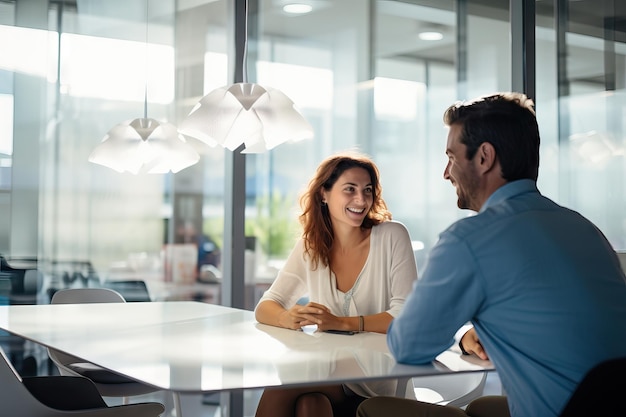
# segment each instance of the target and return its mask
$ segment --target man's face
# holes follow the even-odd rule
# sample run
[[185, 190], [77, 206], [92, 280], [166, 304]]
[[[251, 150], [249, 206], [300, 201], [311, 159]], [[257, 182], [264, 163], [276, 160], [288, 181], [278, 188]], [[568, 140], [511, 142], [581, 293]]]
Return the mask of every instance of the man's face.
[[480, 211], [480, 205], [476, 202], [479, 185], [479, 176], [475, 164], [476, 156], [471, 160], [466, 159], [466, 145], [461, 143], [462, 126], [454, 123], [449, 130], [447, 141], [446, 153], [448, 157], [448, 162], [444, 171], [444, 179], [449, 180], [456, 189], [458, 198], [457, 203], [458, 207], [462, 209], [470, 209], [476, 211]]

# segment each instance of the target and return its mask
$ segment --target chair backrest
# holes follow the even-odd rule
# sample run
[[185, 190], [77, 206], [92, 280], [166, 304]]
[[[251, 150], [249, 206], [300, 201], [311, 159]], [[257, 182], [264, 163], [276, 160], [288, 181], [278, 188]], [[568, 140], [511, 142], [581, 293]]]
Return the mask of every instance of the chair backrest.
[[0, 254], [0, 275], [5, 279], [9, 279], [11, 283], [9, 304], [36, 304], [37, 298], [37, 293], [40, 287], [32, 284], [31, 274], [28, 274], [29, 271], [37, 269], [37, 263], [36, 259], [15, 259], [10, 262]]
[[559, 417], [585, 417], [589, 416], [602, 417], [626, 416], [626, 402], [621, 398], [626, 392], [626, 357], [606, 361], [601, 363], [589, 371], [580, 383], [574, 392]]
[[12, 365], [1, 346], [0, 348], [0, 381], [2, 381], [2, 389], [0, 389], [0, 402], [2, 410], [2, 415], [13, 416], [23, 415], [31, 417], [51, 417], [60, 414], [54, 410], [47, 407], [38, 401], [28, 390], [22, 382], [21, 377]]
[[159, 403], [148, 403], [130, 404], [113, 407], [96, 408], [79, 410], [61, 410], [50, 408], [38, 400], [27, 388], [23, 383], [21, 378], [5, 354], [4, 350], [0, 346], [0, 379], [2, 386], [0, 390], [0, 400], [1, 416], [56, 417], [156, 417], [163, 415], [164, 407]]
[[51, 300], [51, 304], [68, 304], [91, 303], [106, 303], [125, 302], [124, 297], [119, 293], [111, 289], [103, 288], [72, 288], [59, 290], [54, 293]]
[[10, 303], [12, 284], [10, 277], [6, 277], [1, 271], [0, 273], [0, 305], [9, 305]]
[[623, 271], [626, 275], [626, 251], [618, 251], [617, 254], [619, 260]]
[[1, 346], [0, 348], [0, 381], [2, 381], [2, 389], [0, 389], [0, 404], [2, 404], [2, 411], [3, 415], [34, 415], [38, 416], [44, 414], [38, 413], [33, 413], [29, 406], [32, 405], [37, 409], [36, 401], [23, 384], [20, 376], [10, 362]]
[[24, 279], [24, 292], [28, 294], [35, 294], [39, 292], [43, 285], [43, 273], [40, 271], [35, 269], [25, 270]]
[[105, 288], [113, 289], [121, 294], [127, 302], [146, 302], [151, 301], [150, 293], [144, 280], [113, 280], [111, 281], [106, 281], [101, 285]]
[[[62, 289], [55, 292], [51, 299], [51, 304], [71, 304], [94, 303], [125, 303], [124, 297], [116, 291], [105, 288], [71, 288], [69, 289]], [[57, 366], [61, 375], [80, 375], [67, 369], [67, 365], [71, 363], [84, 362], [76, 357], [48, 347], [48, 354], [50, 358]]]
[[17, 371], [13, 366], [8, 358], [5, 353], [3, 348], [0, 345], [0, 355], [2, 360], [0, 363], [0, 377], [3, 382], [6, 381], [11, 380], [14, 378], [20, 382], [22, 381], [21, 377]]

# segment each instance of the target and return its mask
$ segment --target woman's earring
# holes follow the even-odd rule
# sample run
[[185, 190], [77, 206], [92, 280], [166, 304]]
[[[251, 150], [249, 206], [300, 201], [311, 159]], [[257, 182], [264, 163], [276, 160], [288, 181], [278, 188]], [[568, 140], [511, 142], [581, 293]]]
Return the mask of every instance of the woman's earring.
[[327, 204], [326, 200], [322, 200], [321, 203], [322, 206], [326, 206]]

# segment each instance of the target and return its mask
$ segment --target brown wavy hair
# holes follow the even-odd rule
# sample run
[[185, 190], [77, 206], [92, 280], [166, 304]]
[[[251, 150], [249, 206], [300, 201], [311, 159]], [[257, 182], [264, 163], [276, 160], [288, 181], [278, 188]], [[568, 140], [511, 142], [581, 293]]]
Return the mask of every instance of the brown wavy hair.
[[322, 190], [330, 190], [344, 171], [353, 168], [363, 168], [369, 173], [373, 190], [373, 204], [362, 223], [361, 227], [365, 229], [392, 219], [392, 215], [382, 197], [382, 188], [378, 169], [374, 163], [368, 156], [354, 152], [348, 152], [332, 156], [324, 160], [318, 167], [314, 176], [310, 181], [307, 188], [300, 198], [300, 204], [302, 211], [299, 217], [300, 222], [303, 227], [302, 235], [306, 254], [311, 258], [313, 268], [316, 269], [320, 263], [325, 266], [330, 265], [330, 253], [334, 239], [331, 219], [327, 205], [322, 204]]

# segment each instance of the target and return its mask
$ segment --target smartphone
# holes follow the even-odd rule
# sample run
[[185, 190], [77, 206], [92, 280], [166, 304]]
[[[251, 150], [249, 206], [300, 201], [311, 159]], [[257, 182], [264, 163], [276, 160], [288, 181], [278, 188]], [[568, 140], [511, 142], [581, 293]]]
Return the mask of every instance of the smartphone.
[[353, 331], [343, 330], [326, 330], [325, 332], [334, 334], [349, 335], [353, 335], [357, 332]]

